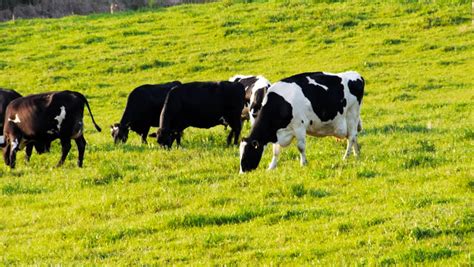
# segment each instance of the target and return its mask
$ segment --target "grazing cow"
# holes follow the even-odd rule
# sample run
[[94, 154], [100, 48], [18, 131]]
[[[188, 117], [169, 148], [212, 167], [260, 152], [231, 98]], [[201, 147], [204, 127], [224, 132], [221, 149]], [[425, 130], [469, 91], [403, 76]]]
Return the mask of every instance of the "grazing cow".
[[12, 168], [15, 168], [16, 152], [31, 142], [37, 142], [41, 144], [49, 144], [54, 140], [60, 138], [62, 149], [62, 155], [58, 165], [59, 166], [63, 164], [71, 147], [70, 139], [74, 139], [77, 145], [79, 153], [78, 160], [78, 166], [82, 167], [86, 141], [83, 135], [83, 119], [84, 105], [86, 105], [95, 127], [100, 132], [101, 130], [94, 120], [87, 99], [81, 94], [77, 92], [67, 91], [61, 91], [31, 95], [15, 99], [8, 105], [5, 116], [4, 125], [4, 133], [6, 146], [3, 151], [5, 163]]
[[[6, 109], [9, 103], [15, 99], [22, 97], [19, 93], [13, 90], [0, 88], [0, 127], [1, 131], [0, 140], [0, 146], [3, 147], [5, 146], [5, 140], [3, 135], [3, 131], [4, 127], [3, 126]], [[49, 143], [41, 144], [43, 143], [34, 142], [36, 143], [29, 143], [26, 148], [26, 160], [28, 161], [31, 156], [33, 145], [39, 154], [40, 154], [46, 151], [49, 151], [50, 145]]]
[[136, 132], [141, 136], [143, 145], [147, 143], [147, 136], [151, 126], [158, 127], [160, 120], [160, 114], [164, 104], [168, 92], [174, 87], [181, 84], [179, 81], [175, 81], [169, 83], [153, 85], [143, 85], [136, 88], [129, 94], [126, 107], [121, 119], [120, 123], [116, 123], [111, 126], [111, 133], [116, 145], [118, 142], [127, 143], [129, 129]]
[[209, 128], [218, 125], [229, 125], [231, 129], [230, 133], [227, 138], [227, 145], [231, 143], [232, 136], [234, 136], [234, 144], [238, 145], [238, 138], [242, 127], [241, 114], [244, 104], [245, 90], [243, 85], [235, 82], [222, 81], [220, 82], [193, 82], [180, 85], [172, 89], [168, 94], [160, 118], [160, 127], [157, 132], [157, 140], [160, 145], [170, 148], [172, 144], [182, 131], [188, 127]]
[[260, 75], [259, 76], [241, 75], [235, 75], [228, 80], [234, 82], [238, 82], [244, 85], [245, 89], [245, 104], [244, 108], [242, 112], [242, 119], [245, 120], [251, 119], [250, 120], [251, 125], [253, 125], [256, 118], [261, 107], [264, 96], [271, 85], [269, 81], [264, 77]]
[[295, 136], [297, 140], [297, 146], [300, 153], [300, 162], [302, 166], [307, 163], [305, 151], [305, 138], [306, 134], [314, 136], [334, 136], [338, 138], [348, 138], [348, 143], [344, 159], [348, 158], [352, 147], [356, 156], [359, 154], [359, 146], [357, 142], [357, 133], [361, 130], [360, 111], [364, 90], [364, 79], [356, 72], [351, 71], [335, 74], [320, 72], [298, 74], [280, 81], [270, 87], [264, 100], [263, 105], [249, 136], [243, 139], [240, 146], [240, 172], [246, 172], [257, 168], [264, 150], [264, 146], [270, 142], [274, 143], [273, 148], [273, 157], [268, 169], [274, 169], [277, 165], [277, 158], [280, 152], [280, 147], [287, 147]]

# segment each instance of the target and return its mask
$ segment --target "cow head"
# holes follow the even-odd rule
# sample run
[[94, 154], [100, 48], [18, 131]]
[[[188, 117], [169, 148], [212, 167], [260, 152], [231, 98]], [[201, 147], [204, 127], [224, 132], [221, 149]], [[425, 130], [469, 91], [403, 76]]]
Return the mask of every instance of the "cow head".
[[172, 130], [163, 128], [159, 128], [156, 135], [157, 141], [162, 147], [171, 148], [172, 145], [175, 140], [179, 137], [180, 133], [177, 131]]
[[122, 143], [126, 143], [126, 142], [128, 138], [128, 133], [129, 131], [128, 126], [121, 125], [120, 123], [116, 123], [113, 125], [111, 125], [111, 134], [114, 140], [114, 143], [117, 144], [121, 142]]
[[253, 140], [249, 138], [245, 138], [241, 141], [240, 148], [240, 173], [247, 172], [253, 170], [257, 168], [263, 154], [264, 145], [258, 141], [254, 139]]

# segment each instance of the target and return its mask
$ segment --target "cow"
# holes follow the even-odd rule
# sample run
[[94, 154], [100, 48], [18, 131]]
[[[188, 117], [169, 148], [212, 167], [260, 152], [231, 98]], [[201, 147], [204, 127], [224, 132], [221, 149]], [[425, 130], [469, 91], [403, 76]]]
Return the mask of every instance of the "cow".
[[[3, 147], [5, 146], [5, 140], [3, 135], [3, 131], [4, 127], [3, 126], [6, 109], [9, 103], [15, 99], [23, 96], [14, 90], [1, 88], [0, 89], [0, 127], [1, 131], [0, 140], [0, 146]], [[26, 161], [29, 161], [32, 151], [33, 145], [39, 154], [49, 151], [50, 147], [50, 143], [40, 143], [36, 142], [34, 143], [29, 143], [26, 148]]]
[[[5, 112], [7, 107], [10, 102], [17, 98], [22, 97], [19, 93], [13, 90], [8, 89], [0, 88], [0, 127], [3, 135], [3, 123]], [[4, 136], [2, 135], [0, 137], [0, 143], [3, 147], [4, 143]]]
[[121, 119], [120, 123], [111, 124], [111, 133], [115, 144], [122, 143], [126, 143], [128, 137], [129, 129], [136, 132], [141, 136], [143, 144], [147, 144], [147, 136], [151, 127], [158, 127], [160, 120], [160, 114], [164, 104], [168, 92], [174, 87], [181, 84], [179, 81], [168, 82], [170, 83], [150, 85], [148, 84], [137, 87], [128, 96], [126, 107]]
[[101, 128], [96, 123], [93, 117], [88, 101], [81, 93], [70, 91], [60, 91], [30, 95], [13, 100], [8, 106], [5, 114], [4, 127], [4, 134], [6, 146], [3, 150], [4, 162], [13, 169], [15, 166], [16, 156], [16, 152], [31, 143], [49, 144], [54, 140], [59, 138], [62, 146], [62, 154], [57, 166], [61, 166], [64, 162], [71, 147], [71, 139], [75, 140], [79, 153], [77, 165], [82, 168], [86, 141], [83, 135], [83, 119], [84, 105], [86, 105], [96, 130], [100, 132]]
[[336, 74], [321, 72], [302, 73], [284, 79], [272, 85], [269, 89], [263, 101], [261, 110], [251, 130], [250, 135], [242, 140], [240, 146], [240, 173], [256, 169], [261, 159], [265, 145], [273, 142], [273, 157], [268, 169], [276, 168], [280, 149], [289, 145], [295, 136], [297, 143], [297, 147], [300, 153], [300, 162], [302, 166], [307, 164], [306, 153], [305, 155], [306, 134], [314, 136], [334, 136], [338, 138], [347, 138], [348, 142], [347, 148], [343, 158], [345, 160], [350, 154], [352, 147], [356, 156], [360, 153], [357, 139], [357, 135], [361, 128], [360, 112], [364, 90], [365, 81], [357, 72], [350, 71]]
[[219, 125], [229, 125], [231, 130], [227, 138], [227, 145], [230, 145], [232, 137], [234, 136], [234, 144], [237, 145], [242, 126], [241, 115], [245, 99], [245, 90], [243, 85], [236, 82], [223, 81], [219, 82], [193, 82], [180, 85], [174, 88], [168, 93], [160, 118], [160, 127], [157, 132], [157, 141], [161, 146], [169, 148], [182, 131], [188, 127], [209, 128]]
[[266, 78], [260, 75], [259, 76], [247, 75], [235, 75], [228, 80], [234, 82], [238, 82], [244, 85], [245, 89], [245, 104], [244, 108], [242, 112], [242, 120], [250, 120], [251, 125], [253, 125], [260, 109], [264, 96], [271, 84]]

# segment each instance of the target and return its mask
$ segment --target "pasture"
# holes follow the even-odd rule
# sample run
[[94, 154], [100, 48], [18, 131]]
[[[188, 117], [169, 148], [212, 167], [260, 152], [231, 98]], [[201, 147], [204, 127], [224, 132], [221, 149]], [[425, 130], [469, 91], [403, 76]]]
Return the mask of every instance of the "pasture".
[[[77, 147], [73, 147], [63, 167], [53, 168], [60, 156], [59, 143], [55, 141], [50, 154], [33, 154], [30, 164], [23, 162], [24, 151], [18, 153], [17, 169], [0, 166], [0, 265], [47, 264], [101, 264], [116, 265], [139, 264], [250, 264], [381, 265], [401, 264], [472, 265], [474, 242], [474, 114], [474, 27], [471, 23], [471, 1], [362, 1], [329, 1], [302, 2], [298, 1], [243, 3], [228, 1], [199, 5], [187, 5], [151, 10], [49, 19], [22, 20], [0, 24], [0, 87], [14, 89], [23, 94], [69, 89], [81, 92], [88, 98], [93, 113], [103, 132], [96, 132], [88, 116], [84, 117], [87, 145], [83, 169], [76, 167]], [[163, 150], [150, 137], [148, 146], [142, 145], [138, 135], [132, 132], [126, 145], [114, 146], [108, 126], [119, 121], [129, 92], [141, 84], [179, 80], [183, 82], [227, 79], [235, 74], [261, 74], [273, 82], [296, 73], [319, 70], [333, 72], [356, 70], [367, 80], [361, 114], [364, 130], [359, 136], [362, 156], [342, 162], [345, 144], [332, 138], [307, 138], [308, 167], [300, 168], [295, 145], [283, 150], [276, 170], [266, 171], [272, 152], [267, 148], [259, 168], [251, 173], [239, 175], [239, 147], [226, 147], [224, 127], [185, 130], [181, 149]], [[250, 127], [247, 122], [241, 134], [247, 135]]]

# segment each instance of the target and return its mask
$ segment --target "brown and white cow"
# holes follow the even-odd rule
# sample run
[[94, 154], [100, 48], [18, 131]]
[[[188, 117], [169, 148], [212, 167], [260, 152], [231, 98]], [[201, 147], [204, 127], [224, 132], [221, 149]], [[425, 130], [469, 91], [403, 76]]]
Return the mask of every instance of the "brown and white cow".
[[26, 146], [31, 143], [49, 144], [54, 140], [59, 138], [62, 146], [62, 155], [60, 160], [57, 165], [59, 166], [63, 164], [71, 147], [71, 139], [74, 139], [77, 145], [79, 153], [78, 160], [78, 166], [82, 168], [86, 141], [83, 135], [83, 120], [84, 104], [88, 109], [93, 123], [97, 131], [101, 131], [100, 127], [95, 122], [87, 100], [83, 95], [77, 92], [69, 91], [61, 91], [30, 95], [13, 100], [8, 106], [5, 114], [4, 127], [5, 147], [3, 150], [5, 164], [13, 168], [15, 167], [16, 155], [17, 151]]

